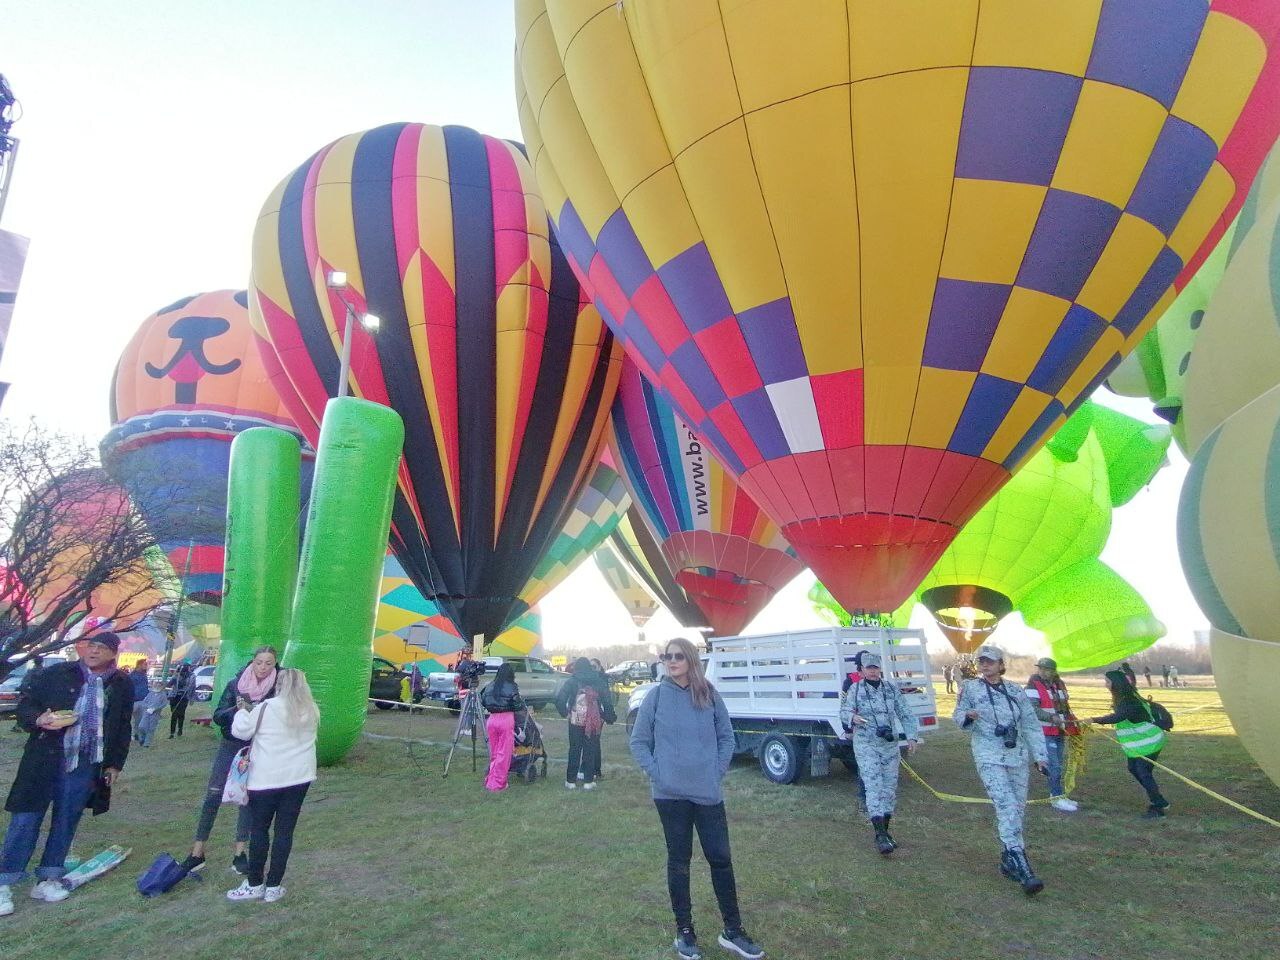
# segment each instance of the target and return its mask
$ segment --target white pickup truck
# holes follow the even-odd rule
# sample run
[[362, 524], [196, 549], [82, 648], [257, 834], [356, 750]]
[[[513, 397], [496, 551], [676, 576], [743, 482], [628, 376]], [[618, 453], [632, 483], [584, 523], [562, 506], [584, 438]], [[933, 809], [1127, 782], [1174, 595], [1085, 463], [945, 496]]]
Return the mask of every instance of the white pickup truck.
[[[865, 649], [881, 654], [887, 676], [897, 681], [907, 704], [926, 733], [937, 729], [936, 707], [924, 634], [918, 630], [861, 627], [839, 628], [831, 627], [787, 633], [712, 639], [710, 653], [702, 656], [707, 675], [723, 698], [735, 729], [737, 753], [755, 755], [766, 778], [777, 783], [793, 783], [804, 777], [827, 775], [832, 757], [846, 761], [852, 756], [849, 741], [839, 739], [843, 732], [839, 718], [841, 688], [846, 675], [858, 669], [853, 658]], [[627, 726], [630, 731], [642, 700], [657, 684], [648, 684], [634, 689], [628, 703]]]

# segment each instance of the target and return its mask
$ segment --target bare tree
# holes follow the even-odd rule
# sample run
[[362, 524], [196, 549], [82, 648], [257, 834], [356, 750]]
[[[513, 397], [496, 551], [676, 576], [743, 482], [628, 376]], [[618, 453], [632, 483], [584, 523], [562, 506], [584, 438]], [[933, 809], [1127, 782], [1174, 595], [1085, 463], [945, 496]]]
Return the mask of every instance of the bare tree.
[[155, 547], [154, 537], [122, 488], [110, 480], [98, 465], [95, 452], [78, 439], [46, 430], [33, 421], [23, 425], [0, 423], [0, 563], [5, 568], [0, 574], [0, 679], [31, 657], [50, 653], [70, 643], [69, 629], [93, 611], [106, 622], [89, 626], [83, 634], [133, 623], [166, 601], [147, 562], [147, 552]]

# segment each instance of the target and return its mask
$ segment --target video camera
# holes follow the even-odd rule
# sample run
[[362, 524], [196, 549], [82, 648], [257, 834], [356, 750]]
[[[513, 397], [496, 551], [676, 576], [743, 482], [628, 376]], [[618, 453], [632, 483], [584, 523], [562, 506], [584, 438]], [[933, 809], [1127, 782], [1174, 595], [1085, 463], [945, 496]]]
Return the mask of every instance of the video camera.
[[476, 684], [481, 676], [486, 672], [486, 663], [482, 660], [465, 659], [459, 662], [456, 667], [459, 688], [466, 690], [472, 689]]

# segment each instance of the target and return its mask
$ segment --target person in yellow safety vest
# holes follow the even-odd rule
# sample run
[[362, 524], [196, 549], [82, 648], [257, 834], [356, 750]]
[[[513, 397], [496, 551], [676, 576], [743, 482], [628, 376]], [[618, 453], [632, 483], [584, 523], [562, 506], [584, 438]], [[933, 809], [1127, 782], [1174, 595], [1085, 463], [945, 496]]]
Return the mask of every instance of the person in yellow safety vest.
[[1163, 797], [1154, 777], [1154, 764], [1166, 742], [1166, 733], [1154, 723], [1150, 709], [1121, 670], [1113, 670], [1106, 673], [1105, 679], [1112, 696], [1113, 712], [1104, 716], [1090, 718], [1089, 723], [1115, 725], [1118, 740], [1127, 758], [1127, 769], [1147, 793], [1149, 804], [1143, 819], [1158, 819], [1164, 817], [1170, 802]]

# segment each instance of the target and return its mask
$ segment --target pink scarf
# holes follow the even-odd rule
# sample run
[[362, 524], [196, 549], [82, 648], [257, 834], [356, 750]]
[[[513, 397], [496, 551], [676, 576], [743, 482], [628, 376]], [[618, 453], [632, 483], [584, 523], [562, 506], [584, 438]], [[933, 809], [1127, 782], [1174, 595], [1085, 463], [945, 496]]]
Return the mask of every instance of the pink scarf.
[[251, 665], [248, 665], [242, 672], [237, 683], [237, 692], [250, 702], [257, 703], [265, 699], [270, 693], [276, 679], [276, 673], [274, 669], [263, 679], [258, 679]]

